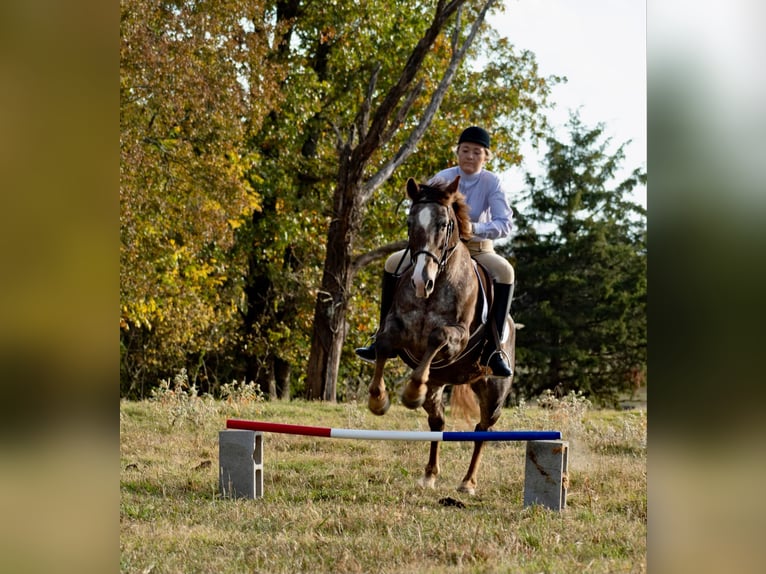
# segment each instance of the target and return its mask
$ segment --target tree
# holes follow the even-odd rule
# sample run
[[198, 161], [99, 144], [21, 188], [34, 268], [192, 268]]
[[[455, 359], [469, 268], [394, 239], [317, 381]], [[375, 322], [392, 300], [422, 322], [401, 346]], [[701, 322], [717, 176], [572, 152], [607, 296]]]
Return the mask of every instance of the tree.
[[[393, 11], [388, 0], [309, 2], [298, 0], [228, 0], [219, 3], [192, 1], [126, 0], [122, 3], [121, 38], [121, 391], [142, 395], [144, 386], [185, 367], [198, 389], [215, 391], [218, 379], [255, 379], [270, 396], [287, 396], [291, 390], [334, 401], [340, 363], [344, 373], [361, 367], [343, 345], [348, 329], [349, 304], [354, 301], [352, 325], [370, 328], [376, 319], [377, 274], [364, 267], [397, 248], [403, 236], [402, 189], [407, 175], [425, 178], [450, 162], [457, 130], [472, 122], [492, 128], [497, 169], [517, 163], [520, 139], [541, 137], [545, 122], [538, 110], [545, 105], [550, 81], [539, 78], [533, 54], [517, 51], [484, 24], [484, 14], [496, 4], [491, 0], [401, 1]], [[467, 68], [461, 64], [481, 56], [484, 49], [493, 55], [486, 66]]]
[[[406, 62], [385, 90], [379, 84], [381, 65], [376, 63], [369, 76], [369, 84], [352, 121], [334, 126], [337, 136], [338, 167], [332, 201], [332, 217], [326, 238], [326, 252], [320, 290], [316, 299], [311, 347], [307, 372], [307, 385], [310, 398], [335, 401], [337, 375], [348, 326], [346, 320], [352, 283], [358, 267], [355, 263], [355, 244], [362, 228], [367, 206], [376, 190], [381, 187], [415, 150], [432, 121], [494, 2], [490, 0], [476, 3], [454, 0], [437, 2], [430, 23], [412, 49]], [[480, 117], [482, 106], [478, 106], [476, 117]], [[445, 143], [440, 148], [446, 151], [450, 146]], [[449, 41], [445, 32], [451, 26]], [[464, 116], [457, 125], [464, 125]], [[454, 139], [454, 127], [450, 132]]]
[[518, 388], [529, 398], [547, 389], [565, 392], [580, 391], [606, 401], [615, 401], [619, 391], [633, 390], [637, 382], [644, 380], [646, 364], [646, 213], [643, 207], [630, 201], [627, 195], [638, 185], [646, 183], [646, 172], [637, 167], [626, 180], [614, 185], [614, 176], [624, 157], [624, 143], [610, 156], [607, 151], [609, 140], [604, 140], [604, 125], [587, 129], [576, 114], [569, 119], [569, 144], [548, 137], [548, 151], [545, 157], [547, 173], [541, 181], [527, 174], [528, 193], [524, 200], [530, 204], [517, 217], [519, 230], [512, 245], [519, 279], [513, 311], [515, 319], [525, 325], [518, 338]]
[[260, 209], [261, 199], [245, 175], [258, 160], [245, 146], [245, 134], [262, 120], [280, 98], [277, 82], [281, 73], [277, 66], [265, 67], [258, 65], [269, 51], [269, 27], [248, 27], [242, 18], [265, 9], [261, 3], [242, 0], [200, 1], [123, 0], [121, 4], [120, 91], [120, 159], [121, 163], [120, 212], [121, 385], [125, 393], [143, 394], [144, 379], [194, 364], [194, 376], [204, 368], [205, 356], [225, 349], [229, 334], [237, 331], [237, 306], [243, 262], [234, 258], [235, 230], [247, 216]]

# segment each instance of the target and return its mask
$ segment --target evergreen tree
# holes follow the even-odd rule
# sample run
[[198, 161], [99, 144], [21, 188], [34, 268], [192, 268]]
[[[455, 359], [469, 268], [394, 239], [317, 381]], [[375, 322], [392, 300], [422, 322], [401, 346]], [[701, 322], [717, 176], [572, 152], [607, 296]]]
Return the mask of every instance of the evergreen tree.
[[629, 195], [636, 186], [646, 183], [646, 172], [638, 167], [627, 179], [615, 185], [615, 176], [624, 158], [624, 143], [610, 156], [603, 124], [591, 129], [584, 126], [576, 114], [570, 118], [568, 144], [549, 137], [545, 165], [548, 173], [540, 181], [527, 173], [527, 192], [520, 204], [527, 206], [516, 217], [518, 232], [512, 245], [519, 280], [513, 310], [514, 319], [525, 326], [518, 336], [517, 387], [524, 396], [532, 397], [549, 388], [559, 394], [580, 391], [602, 402], [615, 402], [619, 392], [632, 390], [646, 380], [646, 210], [630, 200]]

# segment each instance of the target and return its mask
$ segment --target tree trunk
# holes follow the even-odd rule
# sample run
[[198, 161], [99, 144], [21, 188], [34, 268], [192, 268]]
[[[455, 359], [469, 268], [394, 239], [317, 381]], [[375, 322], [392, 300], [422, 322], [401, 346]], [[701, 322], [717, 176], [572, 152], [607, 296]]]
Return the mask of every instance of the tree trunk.
[[[291, 368], [289, 362], [271, 353], [265, 361], [259, 361], [253, 356], [248, 363], [248, 371], [252, 375], [246, 380], [252, 380], [256, 382], [266, 398], [269, 400], [290, 400], [290, 380]], [[261, 363], [266, 362], [265, 368]]]
[[259, 382], [259, 386], [265, 397], [269, 400], [275, 400], [277, 397], [276, 382], [274, 374], [273, 363], [272, 361], [272, 365], [263, 372]]
[[329, 228], [326, 242], [328, 246], [320, 291], [316, 300], [312, 340], [307, 373], [307, 393], [309, 399], [336, 402], [337, 376], [347, 329], [346, 317], [351, 283], [354, 275], [352, 265], [353, 240], [359, 231], [363, 214], [363, 206], [356, 204], [359, 200], [358, 177], [344, 177], [349, 156], [345, 156], [340, 181], [334, 193], [334, 216]]
[[277, 398], [281, 400], [289, 400], [291, 395], [290, 382], [291, 367], [289, 362], [275, 356], [273, 365], [276, 387]]

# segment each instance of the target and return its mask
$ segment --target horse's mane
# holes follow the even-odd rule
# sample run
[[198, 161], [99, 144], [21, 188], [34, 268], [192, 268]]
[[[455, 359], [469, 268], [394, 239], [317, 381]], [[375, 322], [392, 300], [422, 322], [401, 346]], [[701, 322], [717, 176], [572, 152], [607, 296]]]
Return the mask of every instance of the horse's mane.
[[465, 200], [465, 196], [456, 189], [454, 191], [450, 189], [452, 182], [446, 180], [441, 178], [433, 178], [426, 183], [419, 185], [419, 193], [416, 201], [424, 201], [435, 202], [448, 207], [451, 205], [456, 217], [459, 235], [461, 239], [468, 240], [472, 237], [472, 226], [469, 214], [470, 209]]

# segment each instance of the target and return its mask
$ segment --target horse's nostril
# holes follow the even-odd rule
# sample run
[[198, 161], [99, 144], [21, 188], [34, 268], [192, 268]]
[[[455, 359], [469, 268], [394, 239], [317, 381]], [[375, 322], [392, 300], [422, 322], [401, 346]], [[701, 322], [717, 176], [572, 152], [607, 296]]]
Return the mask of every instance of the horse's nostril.
[[426, 284], [426, 289], [429, 293], [433, 288], [434, 284], [433, 280], [428, 280]]

